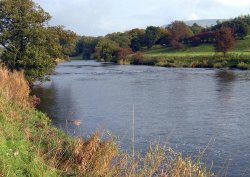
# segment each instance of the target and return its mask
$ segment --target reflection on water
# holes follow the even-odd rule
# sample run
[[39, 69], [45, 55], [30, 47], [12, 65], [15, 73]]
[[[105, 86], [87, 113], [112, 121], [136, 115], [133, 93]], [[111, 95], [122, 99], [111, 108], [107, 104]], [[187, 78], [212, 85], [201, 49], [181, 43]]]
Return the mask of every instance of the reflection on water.
[[223, 83], [223, 82], [227, 83], [231, 82], [230, 83], [234, 81], [236, 78], [236, 74], [233, 72], [229, 70], [218, 70], [216, 73], [216, 79], [217, 77], [219, 81]]
[[[61, 64], [56, 68], [56, 74], [52, 76], [52, 81], [34, 89], [33, 92], [42, 99], [39, 108], [53, 118], [55, 125], [74, 135], [86, 136], [97, 130], [102, 131], [109, 130], [119, 138], [121, 148], [127, 150], [131, 147], [132, 106], [135, 105], [135, 145], [137, 150], [145, 152], [150, 143], [159, 142], [169, 145], [176, 150], [186, 154], [197, 155], [206, 147], [204, 161], [208, 164], [214, 163], [213, 169], [219, 171], [223, 165], [227, 166], [228, 176], [250, 175], [249, 167], [250, 163], [250, 119], [249, 103], [250, 71], [230, 71], [226, 70], [165, 68], [144, 66], [103, 65], [92, 61], [75, 61]], [[80, 120], [82, 125], [76, 126], [66, 124], [66, 120]]]
[[226, 101], [223, 103], [224, 107], [226, 103], [232, 101], [234, 94], [232, 88], [233, 90], [233, 86], [235, 79], [236, 81], [236, 75], [232, 71], [226, 70], [218, 70], [215, 75], [216, 79], [217, 88], [218, 94], [218, 100], [221, 101]]

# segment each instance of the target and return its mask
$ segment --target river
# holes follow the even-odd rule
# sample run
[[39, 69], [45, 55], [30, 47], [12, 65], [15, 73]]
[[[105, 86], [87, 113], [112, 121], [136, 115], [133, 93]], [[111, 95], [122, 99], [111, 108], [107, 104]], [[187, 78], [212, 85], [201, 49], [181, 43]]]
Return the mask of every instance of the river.
[[[225, 173], [229, 176], [250, 176], [250, 79], [250, 71], [204, 69], [170, 68], [143, 66], [127, 66], [97, 63], [93, 61], [72, 61], [59, 64], [51, 77], [50, 81], [34, 88], [33, 92], [42, 99], [38, 108], [49, 115], [53, 120], [54, 125], [75, 136], [82, 136], [86, 137], [97, 130], [105, 137], [105, 132], [109, 131], [116, 136], [122, 150], [131, 150], [133, 104], [134, 105], [135, 133], [135, 146], [136, 150], [144, 153], [150, 144], [159, 143], [187, 155], [197, 156], [205, 149], [203, 160], [209, 167], [213, 162], [212, 169], [217, 172]], [[72, 124], [70, 120], [81, 120], [81, 125], [77, 126]]]

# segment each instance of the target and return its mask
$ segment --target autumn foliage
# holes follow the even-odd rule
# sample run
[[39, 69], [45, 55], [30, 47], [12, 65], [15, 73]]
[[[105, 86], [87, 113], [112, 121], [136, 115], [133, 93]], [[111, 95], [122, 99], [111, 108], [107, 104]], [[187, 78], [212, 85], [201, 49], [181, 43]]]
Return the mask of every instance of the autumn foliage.
[[234, 33], [232, 29], [227, 27], [224, 27], [222, 28], [216, 32], [215, 38], [216, 40], [215, 46], [215, 50], [218, 52], [223, 52], [223, 53], [225, 57], [226, 53], [232, 49], [233, 49], [233, 48], [235, 44], [235, 40]]
[[129, 55], [133, 53], [132, 49], [130, 48], [120, 48], [117, 53], [117, 60], [123, 63], [124, 61]]

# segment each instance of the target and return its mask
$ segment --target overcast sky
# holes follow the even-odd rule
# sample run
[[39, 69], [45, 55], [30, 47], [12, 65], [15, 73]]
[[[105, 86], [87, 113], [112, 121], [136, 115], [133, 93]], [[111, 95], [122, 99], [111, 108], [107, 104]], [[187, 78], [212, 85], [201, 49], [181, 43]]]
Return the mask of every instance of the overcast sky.
[[250, 13], [250, 0], [34, 0], [53, 16], [51, 25], [64, 25], [66, 28], [74, 31], [80, 35], [88, 35], [95, 36], [104, 35], [108, 33], [128, 30], [134, 28], [144, 28], [151, 25], [160, 26], [167, 24], [174, 20], [186, 20], [209, 19], [224, 19], [246, 14]]

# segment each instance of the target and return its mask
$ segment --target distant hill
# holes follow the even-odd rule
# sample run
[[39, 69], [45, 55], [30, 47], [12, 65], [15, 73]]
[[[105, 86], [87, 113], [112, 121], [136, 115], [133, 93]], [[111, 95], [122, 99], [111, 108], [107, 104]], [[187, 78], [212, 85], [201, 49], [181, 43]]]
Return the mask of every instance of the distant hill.
[[215, 25], [216, 25], [218, 20], [220, 21], [224, 21], [221, 19], [203, 19], [199, 20], [192, 20], [184, 21], [187, 25], [191, 26], [195, 23], [196, 23], [201, 26], [204, 27], [209, 27]]
[[[187, 25], [191, 26], [195, 23], [196, 23], [201, 26], [204, 27], [209, 27], [217, 24], [217, 20], [222, 21], [224, 21], [224, 19], [201, 19], [199, 20], [192, 20], [184, 21]], [[163, 27], [169, 26], [167, 25], [163, 25]]]

